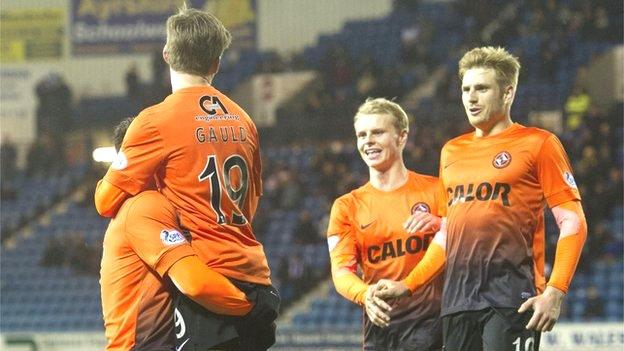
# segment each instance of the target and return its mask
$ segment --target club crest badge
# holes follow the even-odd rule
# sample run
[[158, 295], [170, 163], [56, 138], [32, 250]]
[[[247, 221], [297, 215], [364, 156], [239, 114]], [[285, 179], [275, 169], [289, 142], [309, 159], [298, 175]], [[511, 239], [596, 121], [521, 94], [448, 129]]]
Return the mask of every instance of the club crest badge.
[[496, 168], [501, 169], [507, 167], [511, 162], [512, 158], [510, 153], [506, 151], [502, 151], [495, 156], [492, 162], [492, 165]]
[[413, 214], [417, 212], [422, 212], [431, 213], [430, 208], [426, 203], [422, 202], [417, 202], [419, 203], [414, 204], [411, 209], [411, 214]]

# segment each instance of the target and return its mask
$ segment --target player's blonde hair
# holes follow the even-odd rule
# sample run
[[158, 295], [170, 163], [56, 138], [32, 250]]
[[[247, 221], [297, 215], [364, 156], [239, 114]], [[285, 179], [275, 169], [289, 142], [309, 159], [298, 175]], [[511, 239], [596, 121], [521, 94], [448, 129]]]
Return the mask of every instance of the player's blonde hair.
[[386, 114], [392, 116], [393, 120], [393, 124], [397, 131], [404, 131], [409, 132], [409, 119], [406, 113], [400, 105], [384, 98], [367, 98], [365, 102], [361, 105], [359, 107], [354, 117], [354, 123], [357, 122], [359, 115], [366, 114]]
[[231, 42], [231, 35], [218, 18], [210, 13], [187, 7], [185, 2], [176, 15], [170, 16], [166, 22], [167, 38], [165, 50], [168, 54], [168, 62], [172, 69], [176, 71], [195, 75], [204, 76], [210, 71], [211, 66], [220, 57]]
[[497, 47], [487, 46], [475, 48], [467, 52], [459, 61], [459, 78], [462, 80], [466, 71], [473, 68], [490, 68], [494, 70], [500, 87], [510, 86], [517, 87], [519, 72], [521, 66], [518, 59], [502, 47]]

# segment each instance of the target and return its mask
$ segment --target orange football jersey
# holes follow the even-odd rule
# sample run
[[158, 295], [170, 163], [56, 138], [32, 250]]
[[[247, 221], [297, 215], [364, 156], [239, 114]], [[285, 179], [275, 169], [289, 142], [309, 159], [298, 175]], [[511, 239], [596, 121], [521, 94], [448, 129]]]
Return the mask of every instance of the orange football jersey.
[[[404, 230], [403, 224], [411, 214], [417, 211], [425, 211], [437, 215], [438, 209], [438, 178], [422, 175], [410, 171], [407, 183], [396, 190], [387, 192], [376, 189], [369, 183], [337, 199], [333, 204], [327, 233], [333, 274], [339, 278], [339, 271], [347, 269], [353, 273], [357, 273], [357, 265], [361, 268], [363, 281], [368, 284], [373, 284], [382, 279], [403, 280], [422, 258], [434, 236], [434, 232], [425, 233], [420, 231], [411, 235]], [[439, 315], [442, 283], [442, 278], [439, 276], [431, 282], [415, 292], [411, 298], [398, 300], [391, 314], [391, 323], [399, 323], [406, 320], [421, 318], [428, 318]]]
[[200, 86], [184, 88], [170, 95], [161, 103], [144, 110], [132, 122], [123, 141], [120, 154], [107, 173], [104, 179], [133, 196], [144, 189], [155, 175], [161, 192], [172, 202], [179, 214], [181, 227], [191, 232], [194, 247], [200, 258], [211, 268], [225, 276], [244, 281], [261, 284], [270, 284], [270, 272], [262, 245], [256, 240], [251, 225], [262, 190], [258, 133], [253, 122], [243, 109], [213, 87]]
[[500, 134], [484, 137], [476, 137], [474, 132], [463, 135], [448, 142], [441, 151], [440, 179], [445, 199], [442, 215], [447, 217], [447, 237], [445, 279], [442, 309], [442, 315], [469, 310], [477, 310], [489, 307], [502, 307], [517, 308], [529, 297], [533, 296], [545, 289], [544, 264], [544, 208], [546, 203], [551, 207], [580, 198], [565, 151], [556, 136], [544, 130], [514, 124]]
[[100, 277], [102, 304], [107, 342], [106, 350], [168, 350], [174, 347], [173, 302], [167, 287], [169, 282], [162, 278], [173, 264], [184, 257], [191, 256], [195, 254], [186, 238], [175, 229], [177, 225], [175, 211], [172, 205], [156, 191], [145, 191], [125, 201], [115, 218], [111, 220], [104, 238]]

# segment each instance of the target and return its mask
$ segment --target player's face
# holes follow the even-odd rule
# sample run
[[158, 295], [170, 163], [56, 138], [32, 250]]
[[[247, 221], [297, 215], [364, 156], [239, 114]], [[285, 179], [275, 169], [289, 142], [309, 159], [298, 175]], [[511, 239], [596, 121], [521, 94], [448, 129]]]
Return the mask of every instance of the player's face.
[[396, 162], [401, 162], [401, 153], [404, 147], [407, 136], [407, 131], [399, 132], [393, 124], [393, 117], [386, 114], [360, 114], [354, 125], [356, 134], [358, 150], [362, 158], [369, 168], [374, 168], [379, 171], [384, 171], [390, 168]]
[[496, 71], [490, 68], [472, 68], [465, 72], [462, 82], [462, 99], [464, 107], [470, 123], [473, 127], [484, 130], [490, 130], [499, 123], [508, 118], [508, 102], [511, 87], [507, 87], [505, 93], [501, 88], [496, 79]]

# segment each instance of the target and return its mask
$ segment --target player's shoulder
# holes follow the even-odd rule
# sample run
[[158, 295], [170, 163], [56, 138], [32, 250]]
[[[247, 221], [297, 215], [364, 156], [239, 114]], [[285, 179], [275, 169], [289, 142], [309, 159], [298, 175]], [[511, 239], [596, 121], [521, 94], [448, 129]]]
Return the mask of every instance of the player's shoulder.
[[553, 136], [557, 137], [551, 132], [547, 130], [540, 128], [532, 126], [528, 126], [518, 125], [520, 126], [517, 130], [516, 132], [522, 136], [536, 138], [544, 140], [552, 136]]
[[370, 183], [366, 183], [366, 184], [338, 197], [334, 202], [334, 205], [337, 206], [351, 207], [355, 202], [369, 194], [369, 190], [368, 188]]
[[411, 178], [417, 180], [421, 182], [430, 183], [434, 184], [438, 182], [439, 178], [435, 176], [418, 173], [413, 171], [409, 171], [409, 174]]
[[515, 135], [510, 136], [515, 140], [522, 140], [522, 144], [531, 149], [535, 153], [539, 153], [543, 149], [545, 145], [562, 145], [558, 138], [555, 134], [547, 130], [541, 128], [530, 126], [522, 126], [515, 131]]
[[452, 138], [445, 143], [442, 148], [443, 151], [451, 147], [456, 146], [461, 146], [464, 144], [468, 143], [474, 139], [474, 131], [462, 134], [453, 138]]
[[135, 119], [143, 119], [145, 118], [150, 119], [157, 118], [157, 116], [162, 116], [162, 113], [172, 109], [171, 104], [166, 103], [166, 100], [159, 103], [149, 106], [145, 108], [139, 113]]
[[236, 102], [228, 96], [217, 89], [215, 87], [214, 91], [218, 94], [219, 97], [229, 110], [230, 114], [236, 114], [248, 119], [250, 118], [246, 111]]
[[141, 111], [139, 113], [134, 119], [131, 123], [131, 127], [150, 128], [158, 128], [158, 125], [167, 119], [167, 116], [171, 115], [171, 107], [163, 102], [147, 107]]

